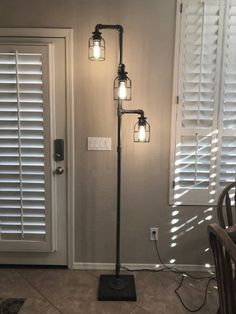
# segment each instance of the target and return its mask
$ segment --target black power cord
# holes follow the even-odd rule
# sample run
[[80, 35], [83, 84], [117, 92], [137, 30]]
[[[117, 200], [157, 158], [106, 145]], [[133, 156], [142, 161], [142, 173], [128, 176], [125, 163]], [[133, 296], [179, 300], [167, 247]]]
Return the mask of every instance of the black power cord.
[[[158, 258], [163, 268], [154, 270], [145, 268], [139, 269], [129, 269], [124, 266], [120, 267], [128, 271], [145, 271], [156, 272], [160, 272], [166, 269], [172, 272], [182, 275], [181, 281], [180, 282], [178, 286], [174, 291], [181, 303], [187, 311], [194, 313], [199, 311], [205, 306], [207, 298], [207, 293], [209, 286], [209, 285], [212, 280], [216, 280], [216, 278], [211, 276], [197, 277], [187, 272], [183, 272], [173, 267], [168, 266], [162, 261], [157, 244], [156, 233], [157, 232], [153, 231], [154, 240], [155, 248]], [[178, 291], [181, 287], [183, 285], [184, 279], [187, 276], [193, 279], [199, 280], [208, 279], [204, 295], [204, 299], [202, 303], [198, 308], [194, 309], [190, 309], [184, 302]]]
[[[203, 303], [197, 308], [195, 309], [190, 309], [183, 301], [178, 291], [181, 287], [184, 281], [184, 275], [183, 275], [180, 282], [178, 286], [175, 290], [175, 293], [179, 299], [181, 303], [187, 311], [194, 313], [199, 311], [205, 306], [207, 298], [207, 293], [209, 286], [209, 285], [212, 280], [216, 280], [213, 277], [208, 279], [207, 284], [205, 290]], [[205, 279], [207, 278], [206, 276]]]
[[[174, 291], [181, 303], [187, 311], [194, 313], [199, 311], [205, 306], [207, 298], [207, 293], [209, 286], [209, 285], [212, 280], [216, 280], [216, 278], [211, 276], [197, 277], [187, 272], [182, 272], [178, 270], [175, 268], [167, 266], [164, 262], [163, 262], [158, 249], [156, 236], [156, 232], [155, 231], [153, 232], [155, 248], [159, 259], [162, 265], [167, 269], [175, 273], [178, 273], [182, 275], [181, 281], [180, 282], [178, 286]], [[185, 304], [180, 295], [178, 292], [182, 285], [186, 276], [187, 276], [193, 279], [199, 280], [208, 279], [204, 295], [204, 299], [202, 303], [199, 307], [195, 309], [191, 309]]]

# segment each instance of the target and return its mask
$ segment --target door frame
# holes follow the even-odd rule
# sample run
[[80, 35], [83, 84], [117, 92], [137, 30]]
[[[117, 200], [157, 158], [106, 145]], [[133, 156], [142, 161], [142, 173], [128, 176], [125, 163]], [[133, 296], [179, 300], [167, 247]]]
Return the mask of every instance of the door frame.
[[74, 241], [75, 243], [74, 234], [74, 186], [74, 93], [73, 70], [73, 29], [67, 28], [0, 28], [0, 38], [20, 37], [49, 38], [47, 37], [56, 38], [63, 38], [65, 41], [66, 53], [65, 51], [66, 59], [66, 71], [65, 75], [66, 79], [65, 83], [66, 97], [66, 110], [67, 114], [66, 121], [67, 163], [66, 165], [67, 169], [66, 192], [66, 202], [67, 206], [66, 210], [67, 218], [67, 254], [68, 268], [73, 268], [75, 252], [74, 251]]

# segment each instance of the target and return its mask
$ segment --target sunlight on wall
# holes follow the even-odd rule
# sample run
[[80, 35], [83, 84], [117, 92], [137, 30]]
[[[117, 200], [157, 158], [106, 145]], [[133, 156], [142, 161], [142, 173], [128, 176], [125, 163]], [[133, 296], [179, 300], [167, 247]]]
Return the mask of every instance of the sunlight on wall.
[[[217, 129], [206, 136], [200, 137], [196, 133], [196, 149], [190, 152], [187, 156], [182, 153], [182, 143], [178, 143], [176, 146], [175, 178], [174, 193], [173, 197], [175, 201], [172, 207], [171, 216], [172, 216], [170, 232], [172, 234], [171, 239], [170, 246], [173, 250], [179, 244], [176, 240], [193, 231], [198, 226], [204, 223], [210, 223], [214, 216], [211, 213], [214, 209], [211, 204], [215, 204], [216, 200], [216, 190], [217, 186], [216, 182], [217, 176], [214, 172], [216, 168], [216, 159], [218, 140], [216, 137], [218, 133]], [[209, 198], [208, 199], [209, 206], [203, 211], [184, 222], [181, 221], [180, 212], [180, 206], [182, 205], [182, 201], [190, 192], [193, 193], [194, 189], [208, 191]], [[206, 176], [201, 180], [198, 172], [199, 166], [203, 164], [202, 161], [205, 157], [209, 159], [209, 152], [207, 148], [211, 145], [210, 154], [211, 156], [210, 161], [209, 170], [200, 168], [200, 171], [209, 171], [208, 179], [204, 179]], [[208, 247], [204, 249], [203, 253], [208, 254], [210, 249]], [[211, 267], [210, 263], [206, 262], [204, 267], [209, 268]], [[169, 263], [175, 263], [177, 259], [172, 258]], [[214, 137], [212, 141], [208, 141], [210, 136]], [[195, 170], [194, 177], [192, 177], [193, 173], [193, 166]], [[189, 175], [189, 182], [188, 179], [188, 173]], [[190, 183], [194, 180], [193, 184]], [[184, 152], [186, 152], [185, 148]]]

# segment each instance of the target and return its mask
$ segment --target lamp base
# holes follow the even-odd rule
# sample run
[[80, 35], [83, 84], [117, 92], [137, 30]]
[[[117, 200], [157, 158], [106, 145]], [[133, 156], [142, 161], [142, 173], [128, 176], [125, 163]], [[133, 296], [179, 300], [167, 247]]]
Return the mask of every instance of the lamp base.
[[118, 277], [115, 275], [101, 275], [99, 281], [98, 296], [98, 300], [101, 301], [137, 301], [135, 285], [134, 276], [130, 275], [119, 275]]

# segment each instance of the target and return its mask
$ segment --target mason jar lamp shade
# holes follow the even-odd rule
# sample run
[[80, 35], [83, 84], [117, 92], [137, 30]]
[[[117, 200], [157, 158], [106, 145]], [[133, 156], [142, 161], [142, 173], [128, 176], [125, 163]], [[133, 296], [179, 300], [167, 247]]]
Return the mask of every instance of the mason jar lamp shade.
[[98, 31], [95, 31], [89, 40], [89, 59], [93, 61], [101, 61], [105, 60], [105, 42], [101, 35], [102, 34]]
[[150, 126], [148, 122], [145, 120], [148, 118], [144, 117], [139, 117], [138, 120], [134, 126], [134, 142], [145, 143], [151, 142], [150, 141]]
[[122, 63], [119, 67], [118, 71], [118, 75], [114, 81], [114, 100], [131, 100], [131, 81], [129, 77], [126, 75], [128, 74], [125, 70], [125, 65], [123, 64]]

